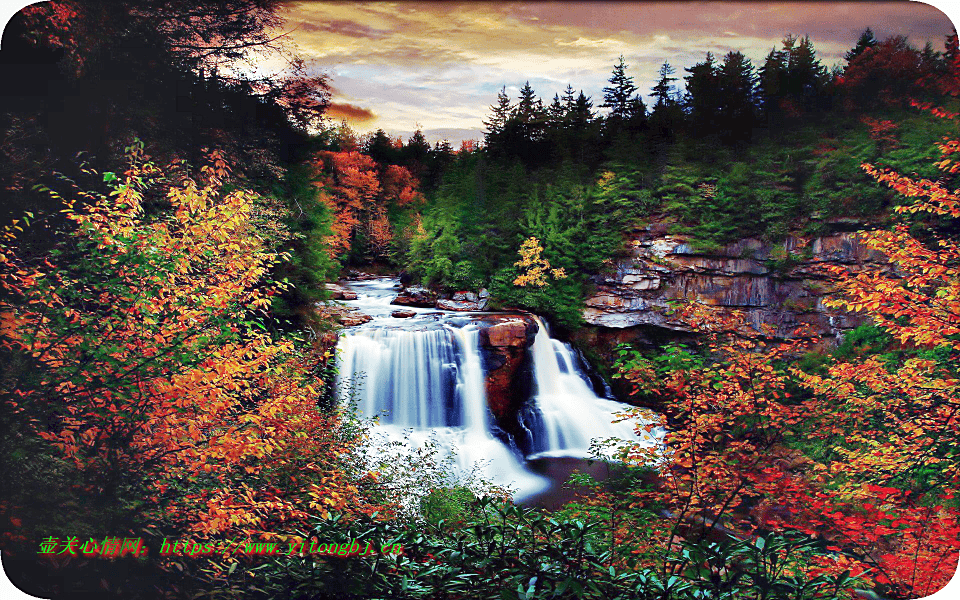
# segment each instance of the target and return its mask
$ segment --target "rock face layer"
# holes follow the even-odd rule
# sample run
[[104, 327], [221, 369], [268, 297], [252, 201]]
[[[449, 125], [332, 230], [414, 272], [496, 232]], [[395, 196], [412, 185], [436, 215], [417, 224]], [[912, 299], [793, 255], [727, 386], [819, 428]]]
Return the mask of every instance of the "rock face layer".
[[831, 287], [829, 278], [819, 268], [828, 264], [852, 267], [881, 258], [861, 244], [856, 233], [840, 233], [811, 240], [792, 237], [777, 246], [754, 239], [744, 239], [713, 251], [698, 251], [685, 237], [664, 234], [659, 226], [652, 226], [633, 237], [629, 255], [617, 261], [611, 271], [592, 278], [598, 289], [586, 302], [584, 318], [588, 324], [603, 328], [620, 329], [649, 326], [680, 332], [688, 331], [684, 324], [669, 314], [670, 301], [692, 300], [742, 314], [753, 327], [770, 326], [776, 336], [791, 337], [800, 325], [806, 325], [821, 336], [837, 336], [860, 323], [850, 315], [825, 307], [823, 302]]
[[517, 314], [519, 315], [491, 315], [481, 319], [481, 329], [479, 333], [481, 357], [486, 375], [485, 382], [488, 406], [501, 424], [510, 421], [519, 407], [529, 396], [532, 383], [530, 359], [528, 350], [532, 345], [538, 330], [538, 325], [531, 315]]

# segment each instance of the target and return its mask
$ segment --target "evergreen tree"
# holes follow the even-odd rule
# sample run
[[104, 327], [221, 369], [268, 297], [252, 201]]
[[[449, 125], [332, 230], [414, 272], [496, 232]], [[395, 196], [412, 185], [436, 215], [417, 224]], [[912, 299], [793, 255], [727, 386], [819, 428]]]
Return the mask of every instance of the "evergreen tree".
[[555, 129], [559, 129], [563, 127], [566, 115], [568, 111], [566, 107], [561, 102], [559, 95], [556, 95], [547, 109], [547, 127], [552, 130]]
[[825, 89], [830, 79], [829, 71], [820, 63], [809, 37], [798, 38], [788, 34], [784, 39], [781, 50], [774, 49], [768, 54], [764, 64], [760, 71], [759, 84], [762, 109], [769, 119], [777, 120], [785, 116], [799, 116], [806, 110], [813, 110], [825, 107], [826, 101]]
[[790, 47], [788, 70], [788, 84], [791, 92], [804, 106], [809, 107], [817, 102], [828, 81], [828, 71], [819, 61], [809, 36], [805, 36]]
[[407, 144], [400, 150], [400, 161], [417, 179], [421, 179], [425, 176], [430, 158], [431, 147], [419, 127], [408, 140]]
[[399, 160], [399, 153], [393, 142], [383, 129], [378, 129], [368, 141], [363, 145], [363, 152], [371, 157], [382, 167], [392, 164], [396, 164]]
[[624, 62], [624, 58], [621, 54], [618, 64], [614, 66], [613, 73], [608, 81], [612, 86], [603, 88], [604, 100], [602, 107], [611, 109], [610, 116], [616, 119], [629, 119], [630, 103], [637, 89], [633, 82], [632, 77], [627, 76], [625, 72], [627, 66]]
[[655, 100], [654, 107], [649, 119], [652, 130], [661, 138], [672, 138], [683, 123], [685, 115], [672, 83], [678, 79], [672, 76], [676, 71], [665, 61], [659, 70], [659, 78], [651, 93]]
[[719, 123], [725, 137], [732, 140], [744, 140], [750, 138], [756, 119], [757, 108], [756, 104], [757, 84], [757, 76], [751, 62], [741, 52], [728, 52], [717, 73], [719, 92], [719, 102], [718, 111]]
[[718, 124], [718, 117], [720, 110], [720, 83], [718, 69], [713, 54], [708, 52], [704, 61], [686, 69], [689, 74], [685, 79], [686, 87], [686, 93], [684, 99], [684, 107], [688, 112], [691, 124], [695, 133], [700, 135], [714, 132]]
[[520, 90], [520, 96], [513, 115], [522, 123], [529, 126], [527, 129], [531, 134], [537, 123], [542, 121], [545, 113], [542, 105], [542, 101], [537, 97], [528, 80]]
[[489, 120], [483, 121], [484, 126], [488, 129], [484, 132], [485, 140], [485, 146], [495, 153], [499, 152], [505, 140], [505, 135], [507, 124], [510, 119], [514, 108], [509, 97], [506, 93], [504, 86], [498, 94], [497, 99], [497, 103], [491, 107], [492, 115]]
[[591, 100], [581, 90], [574, 103], [572, 108], [569, 113], [568, 117], [572, 128], [582, 130], [586, 128], [588, 124], [592, 122], [594, 118], [592, 110], [593, 105]]
[[573, 107], [575, 100], [575, 91], [569, 83], [563, 93], [561, 100], [565, 109], [569, 112]]
[[490, 107], [493, 114], [489, 120], [482, 121], [487, 129], [484, 133], [487, 145], [491, 146], [491, 137], [496, 137], [502, 134], [505, 128], [507, 120], [509, 119], [514, 107], [512, 105], [509, 96], [505, 93], [505, 85], [498, 94], [497, 99], [497, 104]]
[[659, 80], [652, 89], [651, 95], [656, 99], [654, 110], [665, 107], [673, 103], [673, 91], [674, 87], [671, 82], [678, 80], [674, 77], [670, 77], [676, 72], [670, 64], [665, 61], [658, 71]]
[[868, 26], [861, 34], [854, 48], [843, 55], [848, 64], [851, 62], [869, 48], [875, 47], [878, 43], [871, 30]]

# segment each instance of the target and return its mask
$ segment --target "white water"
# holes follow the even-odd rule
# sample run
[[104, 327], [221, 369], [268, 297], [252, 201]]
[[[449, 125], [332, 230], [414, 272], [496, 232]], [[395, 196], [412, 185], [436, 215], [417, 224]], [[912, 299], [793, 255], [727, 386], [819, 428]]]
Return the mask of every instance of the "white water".
[[[355, 399], [363, 415], [380, 419], [374, 430], [381, 438], [377, 445], [385, 449], [401, 441], [418, 447], [431, 440], [444, 452], [454, 452], [456, 473], [467, 478], [471, 473], [495, 484], [513, 488], [518, 500], [543, 490], [550, 482], [524, 467], [524, 459], [545, 456], [589, 457], [592, 438], [614, 438], [634, 442], [638, 441], [632, 421], [613, 423], [623, 405], [597, 397], [578, 368], [570, 347], [550, 337], [544, 324], [538, 319], [539, 330], [531, 351], [535, 393], [523, 411], [525, 428], [532, 440], [532, 448], [523, 459], [492, 434], [479, 349], [479, 329], [469, 316], [433, 309], [415, 309], [417, 316], [399, 320], [388, 315], [397, 308], [389, 304], [395, 295], [393, 280], [376, 280], [350, 284], [358, 294], [357, 300], [345, 302], [375, 317], [370, 323], [346, 330], [338, 346], [338, 389], [343, 402]], [[646, 435], [645, 443], [656, 444], [655, 438]]]
[[[616, 402], [597, 397], [577, 367], [571, 347], [550, 337], [545, 324], [537, 317], [539, 328], [532, 349], [536, 388], [534, 403], [540, 414], [540, 427], [533, 432], [539, 451], [527, 458], [543, 456], [574, 456], [586, 458], [590, 456], [591, 439], [615, 439], [627, 441], [637, 441], [633, 420], [619, 420], [616, 414], [624, 412], [624, 406]], [[642, 440], [652, 445], [656, 442], [656, 438], [648, 434]]]

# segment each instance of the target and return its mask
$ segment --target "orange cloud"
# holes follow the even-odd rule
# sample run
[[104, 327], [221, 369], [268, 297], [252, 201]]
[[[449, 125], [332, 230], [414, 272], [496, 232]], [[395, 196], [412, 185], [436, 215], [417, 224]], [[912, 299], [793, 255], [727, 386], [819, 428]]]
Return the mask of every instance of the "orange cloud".
[[326, 116], [331, 119], [336, 120], [341, 119], [356, 123], [366, 123], [374, 120], [378, 117], [372, 110], [347, 103], [342, 103], [332, 102], [328, 107], [326, 111]]

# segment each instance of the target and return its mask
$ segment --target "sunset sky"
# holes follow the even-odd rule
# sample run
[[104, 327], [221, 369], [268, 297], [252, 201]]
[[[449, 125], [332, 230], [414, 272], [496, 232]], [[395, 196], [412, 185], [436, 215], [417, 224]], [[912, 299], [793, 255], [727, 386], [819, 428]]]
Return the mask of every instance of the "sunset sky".
[[902, 34], [920, 48], [929, 39], [938, 50], [953, 27], [949, 18], [933, 6], [911, 2], [811, 2], [799, 3], [733, 2], [550, 2], [438, 2], [358, 3], [305, 1], [288, 3], [286, 28], [313, 70], [329, 74], [333, 90], [332, 120], [344, 118], [360, 133], [380, 128], [406, 139], [419, 125], [431, 142], [445, 138], [457, 145], [461, 139], [482, 138], [483, 122], [503, 85], [513, 99], [527, 79], [546, 104], [569, 83], [592, 97], [597, 108], [613, 65], [622, 53], [645, 101], [662, 62], [667, 59], [680, 77], [709, 51], [720, 57], [729, 51], [742, 51], [757, 67], [785, 34], [810, 35], [822, 61], [828, 67], [838, 63], [868, 25], [879, 39]]

